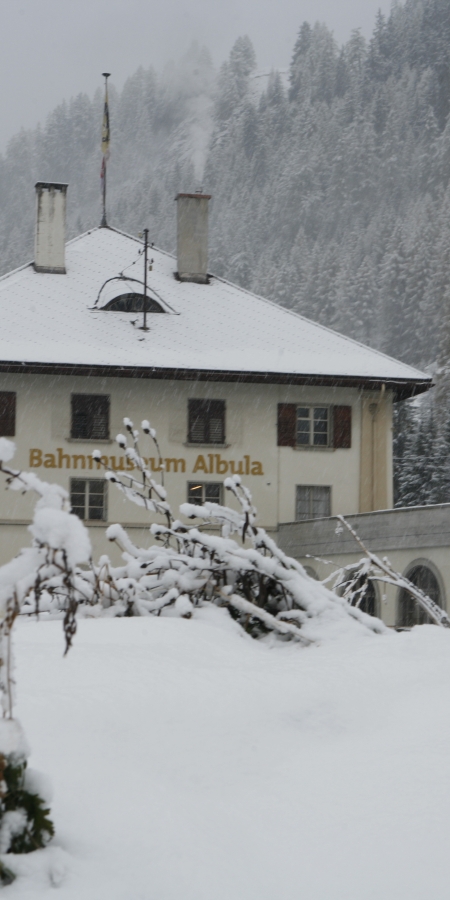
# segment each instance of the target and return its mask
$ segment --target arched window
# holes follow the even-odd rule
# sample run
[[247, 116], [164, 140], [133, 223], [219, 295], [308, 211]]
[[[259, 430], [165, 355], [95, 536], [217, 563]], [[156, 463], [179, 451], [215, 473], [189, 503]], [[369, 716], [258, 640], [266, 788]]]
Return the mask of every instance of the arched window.
[[143, 293], [129, 292], [114, 298], [101, 308], [103, 311], [138, 312], [143, 312], [145, 302], [146, 311], [150, 313], [163, 313], [164, 311], [160, 304], [150, 296], [145, 297]]
[[[406, 589], [400, 589], [398, 597], [397, 620], [397, 627], [410, 628], [416, 625], [423, 624], [431, 624], [432, 621], [427, 614]], [[442, 608], [444, 601], [437, 577], [429, 566], [422, 563], [416, 563], [405, 573], [408, 580], [427, 595], [438, 605]]]

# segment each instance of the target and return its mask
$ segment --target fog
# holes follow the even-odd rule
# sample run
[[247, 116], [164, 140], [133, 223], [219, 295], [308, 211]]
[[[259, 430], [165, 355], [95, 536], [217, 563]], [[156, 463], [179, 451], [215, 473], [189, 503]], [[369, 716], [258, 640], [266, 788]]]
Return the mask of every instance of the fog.
[[377, 8], [389, 13], [390, 0], [317, 0], [184, 0], [164, 0], [163, 4], [142, 0], [78, 0], [74, 3], [48, 0], [0, 0], [2, 32], [2, 53], [0, 57], [0, 72], [3, 89], [0, 96], [0, 150], [4, 150], [7, 140], [22, 127], [31, 127], [40, 122], [59, 101], [84, 91], [91, 96], [101, 81], [100, 72], [107, 70], [113, 73], [113, 81], [119, 89], [139, 65], [161, 67], [173, 58], [178, 58], [195, 38], [208, 47], [217, 66], [227, 56], [236, 36], [247, 33], [253, 41], [260, 69], [283, 68], [288, 66], [296, 34], [302, 21], [325, 21], [339, 41], [345, 40], [353, 28], [360, 27], [366, 35], [370, 34]]

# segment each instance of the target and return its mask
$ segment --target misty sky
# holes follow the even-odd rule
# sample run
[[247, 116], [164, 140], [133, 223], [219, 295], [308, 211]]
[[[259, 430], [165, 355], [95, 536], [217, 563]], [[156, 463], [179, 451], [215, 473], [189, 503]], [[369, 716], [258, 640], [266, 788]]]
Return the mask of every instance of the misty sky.
[[140, 65], [161, 68], [169, 59], [180, 57], [194, 39], [207, 45], [217, 65], [226, 58], [235, 38], [248, 33], [254, 44], [260, 69], [288, 67], [297, 31], [302, 21], [324, 21], [334, 32], [339, 41], [345, 40], [353, 28], [359, 27], [369, 36], [377, 9], [389, 13], [392, 0], [188, 0], [73, 0], [0, 0], [2, 47], [0, 65], [2, 89], [0, 93], [0, 151], [21, 127], [30, 127], [45, 119], [48, 112], [61, 100], [82, 92], [92, 95], [101, 82], [101, 71], [112, 71], [114, 84], [120, 88], [126, 79]]

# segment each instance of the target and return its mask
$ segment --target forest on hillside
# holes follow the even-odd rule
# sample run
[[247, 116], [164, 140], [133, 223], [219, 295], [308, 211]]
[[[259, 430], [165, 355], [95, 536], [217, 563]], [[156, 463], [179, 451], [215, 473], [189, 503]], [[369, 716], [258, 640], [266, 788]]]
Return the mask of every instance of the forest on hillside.
[[[409, 0], [394, 5], [388, 18], [378, 13], [370, 41], [357, 30], [339, 47], [327, 25], [303, 23], [294, 38], [289, 73], [259, 73], [250, 38], [239, 37], [218, 73], [206, 48], [193, 45], [183, 59], [160, 72], [139, 68], [120, 92], [110, 89], [112, 137], [108, 182], [108, 222], [133, 234], [149, 226], [152, 241], [170, 251], [175, 248], [175, 193], [200, 187], [212, 194], [209, 269], [324, 324], [435, 374], [438, 388], [424, 403], [397, 411], [396, 496], [398, 503], [450, 501], [450, 482], [445, 473], [450, 461], [450, 7], [448, 0]], [[68, 233], [70, 237], [100, 222], [100, 136], [102, 97], [100, 89], [92, 100], [83, 94], [55, 108], [44, 125], [14, 136], [0, 162], [0, 271], [6, 271], [32, 257], [35, 180], [69, 181]], [[425, 463], [434, 471], [424, 478]]]

